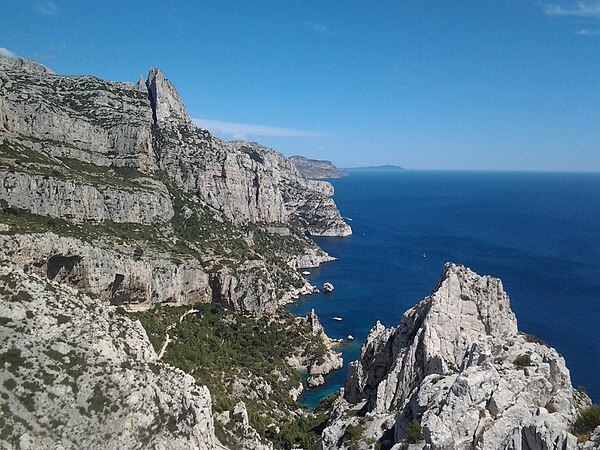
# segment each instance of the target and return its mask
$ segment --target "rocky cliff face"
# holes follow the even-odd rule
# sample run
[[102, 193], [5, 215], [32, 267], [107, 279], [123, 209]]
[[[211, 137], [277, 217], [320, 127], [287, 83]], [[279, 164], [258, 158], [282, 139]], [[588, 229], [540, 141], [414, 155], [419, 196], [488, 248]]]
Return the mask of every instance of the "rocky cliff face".
[[[280, 425], [302, 420], [306, 414], [294, 403], [302, 388], [300, 377], [283, 358], [299, 350], [306, 366], [318, 361], [316, 372], [326, 370], [309, 349], [315, 348], [337, 363], [340, 356], [315, 337], [301, 334], [304, 323], [268, 314], [300, 295], [309, 295], [313, 288], [296, 271], [332, 259], [305, 235], [347, 236], [351, 233], [334, 204], [331, 184], [305, 180], [282, 154], [254, 143], [220, 141], [192, 123], [176, 89], [158, 69], [151, 69], [147, 79], [136, 84], [106, 81], [86, 76], [60, 76], [34, 62], [0, 56], [0, 308], [2, 407], [0, 446], [11, 448], [216, 448], [210, 394], [188, 375], [158, 361], [164, 356], [218, 391], [219, 432], [235, 448], [274, 448], [265, 435], [282, 439]], [[252, 360], [228, 364], [237, 371], [227, 374], [217, 355], [210, 355], [215, 373], [206, 373], [207, 358], [198, 348], [198, 338], [206, 343], [221, 325], [197, 321], [192, 324], [149, 322], [151, 339], [164, 334], [165, 345], [156, 356], [140, 323], [128, 319], [125, 310], [162, 318], [162, 306], [196, 305], [196, 313], [208, 303], [217, 303], [241, 315], [222, 316], [255, 328], [266, 314], [278, 323], [260, 322], [265, 335], [293, 343], [289, 350], [279, 346], [279, 362], [270, 362], [273, 373]], [[216, 343], [234, 345], [234, 329]], [[199, 338], [184, 334], [195, 327], [205, 327]], [[227, 407], [229, 399], [240, 400], [233, 410]], [[257, 397], [256, 385], [265, 390]]]
[[119, 167], [134, 167], [146, 172], [152, 172], [155, 167], [151, 136], [152, 114], [147, 90], [134, 84], [106, 81], [91, 76], [58, 76], [40, 65], [19, 59], [0, 56], [0, 130], [5, 138], [13, 138], [20, 142], [36, 143], [43, 147], [43, 152], [50, 155], [77, 159], [99, 165]]
[[147, 83], [155, 117], [155, 147], [160, 148], [158, 159], [160, 167], [164, 169], [178, 187], [197, 196], [204, 202], [223, 213], [227, 218], [236, 222], [246, 221], [272, 223], [283, 223], [300, 219], [297, 223], [310, 233], [316, 235], [347, 236], [351, 234], [351, 229], [342, 219], [332, 199], [334, 189], [327, 183], [309, 183], [297, 171], [292, 163], [282, 155], [259, 144], [240, 141], [225, 143], [193, 125], [173, 85], [157, 69], [151, 69]]
[[70, 77], [58, 76], [34, 63], [27, 64], [20, 59], [0, 57], [0, 129], [5, 145], [27, 146], [47, 157], [71, 158], [101, 166], [130, 167], [150, 174], [159, 166], [175, 185], [226, 215], [232, 221], [287, 222], [299, 216], [306, 230], [315, 234], [348, 236], [352, 231], [343, 221], [332, 200], [333, 190], [327, 183], [309, 183], [298, 174], [293, 164], [282, 155], [257, 144], [241, 142], [225, 143], [193, 125], [175, 88], [158, 69], [151, 69], [145, 85], [104, 81], [93, 77]]
[[129, 222], [149, 225], [169, 222], [174, 215], [171, 200], [163, 183], [155, 182], [145, 189], [135, 188], [126, 189], [100, 185], [86, 184], [77, 180], [65, 180], [44, 175], [0, 170], [0, 198], [10, 206], [40, 215], [66, 219], [75, 222], [102, 222], [109, 221], [118, 223]]
[[206, 387], [198, 385], [191, 376], [159, 361], [140, 323], [114, 312], [101, 303], [57, 282], [52, 282], [23, 272], [6, 261], [0, 261], [0, 359], [2, 366], [0, 373], [2, 448], [104, 448], [215, 449], [214, 427], [211, 412], [211, 397]]
[[346, 447], [343, 440], [344, 430], [349, 426], [357, 426], [356, 410], [366, 417], [360, 429], [363, 440], [378, 440], [388, 447], [405, 439], [409, 427], [415, 420], [422, 430], [424, 442], [413, 447], [431, 450], [462, 449], [523, 449], [540, 450], [577, 448], [577, 438], [568, 431], [578, 411], [590, 401], [585, 395], [574, 391], [564, 360], [555, 350], [527, 335], [518, 332], [516, 321], [500, 279], [479, 276], [463, 266], [447, 264], [440, 282], [431, 295], [405, 313], [398, 327], [387, 329], [378, 323], [370, 332], [359, 359], [351, 364], [344, 391], [344, 398], [339, 400], [330, 425], [323, 433], [323, 449]]
[[69, 284], [93, 295], [113, 305], [127, 304], [130, 308], [142, 309], [161, 304], [179, 305], [199, 303], [208, 303], [213, 300], [209, 277], [197, 260], [189, 259], [173, 261], [162, 254], [147, 249], [141, 254], [137, 248], [125, 245], [115, 248], [113, 244], [97, 240], [93, 244], [76, 238], [61, 236], [49, 232], [32, 234], [0, 235], [0, 245], [3, 254], [19, 265], [28, 267], [38, 275], [53, 281]]
[[294, 164], [301, 175], [309, 179], [330, 178], [341, 178], [348, 175], [348, 173], [340, 170], [330, 161], [310, 159], [302, 156], [293, 156], [289, 158]]
[[[116, 295], [125, 305], [149, 306], [163, 302], [177, 304], [209, 299], [245, 313], [262, 314], [311, 289], [294, 270], [303, 266], [314, 266], [332, 259], [302, 234], [345, 236], [351, 233], [334, 204], [330, 184], [306, 181], [283, 155], [254, 143], [223, 142], [193, 125], [176, 89], [158, 69], [151, 69], [147, 80], [136, 84], [105, 81], [92, 77], [60, 76], [34, 62], [0, 56], [0, 204], [2, 221], [11, 227], [7, 235], [50, 231], [58, 237], [46, 248], [59, 252], [62, 237], [78, 237], [82, 242], [79, 253], [74, 243], [69, 244], [69, 258], [79, 258], [78, 270], [84, 274], [76, 285], [103, 298]], [[42, 268], [66, 255], [44, 251], [38, 253], [21, 251], [20, 262]], [[121, 242], [156, 259], [144, 266], [144, 258], [111, 251], [110, 234]], [[88, 253], [97, 245], [97, 236], [102, 235], [104, 261], [130, 261], [102, 266], [93, 262]], [[49, 238], [38, 234], [23, 238], [36, 249], [43, 249]], [[165, 281], [173, 272], [186, 279], [183, 287], [165, 288]], [[181, 271], [180, 259], [199, 275], [190, 283], [188, 269]], [[113, 284], [119, 278], [119, 294], [107, 294]], [[42, 217], [59, 219], [67, 222], [52, 222]]]

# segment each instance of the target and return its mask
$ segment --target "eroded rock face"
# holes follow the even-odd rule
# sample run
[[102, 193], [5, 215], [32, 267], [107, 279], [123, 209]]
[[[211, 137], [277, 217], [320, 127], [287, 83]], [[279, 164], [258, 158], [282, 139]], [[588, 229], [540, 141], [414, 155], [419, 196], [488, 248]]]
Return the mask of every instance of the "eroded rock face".
[[[184, 248], [184, 258], [196, 258], [200, 276], [190, 286], [203, 285], [200, 301], [207, 297], [239, 312], [261, 314], [312, 290], [292, 269], [316, 265], [332, 259], [302, 234], [347, 235], [352, 231], [343, 221], [332, 199], [333, 191], [329, 184], [304, 180], [283, 155], [254, 143], [224, 143], [192, 124], [177, 90], [158, 69], [151, 69], [147, 80], [135, 84], [104, 81], [93, 77], [59, 76], [35, 63], [0, 56], [0, 208], [8, 206], [6, 214], [21, 215], [26, 213], [65, 220], [72, 224], [99, 224], [109, 228], [116, 224], [140, 224], [163, 241], [157, 247], [170, 249], [172, 255], [162, 254], [150, 270], [136, 261], [124, 265], [117, 261], [110, 283], [119, 287], [118, 296], [124, 303], [149, 306], [158, 303], [187, 303], [198, 296], [189, 294], [187, 287], [174, 293], [162, 286], [182, 257], [177, 247]], [[88, 274], [83, 278], [95, 294], [105, 289], [107, 270], [80, 254]], [[280, 240], [275, 244], [255, 243], [249, 222], [257, 223], [256, 228], [270, 227], [294, 238]], [[219, 252], [214, 243], [208, 251], [201, 241], [229, 240], [244, 239], [249, 245]], [[132, 246], [147, 246], [134, 233], [114, 240], [128, 240]], [[65, 254], [42, 252], [43, 257], [28, 253], [34, 259], [61, 258]], [[88, 243], [82, 254], [94, 246], [95, 230], [89, 230], [92, 236], [82, 236]], [[188, 227], [204, 228], [205, 234], [195, 242], [189, 242], [197, 234]], [[219, 223], [231, 222], [222, 236], [214, 235]], [[15, 227], [17, 233], [29, 233], [31, 227]], [[39, 236], [29, 238], [39, 243]], [[263, 232], [256, 239], [265, 239]]]
[[148, 75], [148, 79], [146, 83], [153, 108], [155, 121], [160, 122], [170, 120], [176, 121], [191, 122], [186, 109], [177, 91], [173, 85], [158, 68], [151, 68]]
[[0, 199], [5, 200], [8, 205], [35, 214], [65, 219], [75, 222], [91, 222], [98, 223], [109, 221], [120, 223], [139, 223], [149, 225], [169, 222], [173, 216], [173, 209], [168, 192], [163, 184], [152, 180], [151, 189], [120, 188], [108, 186], [86, 184], [75, 180], [63, 180], [47, 176], [27, 173], [5, 171], [0, 169]]
[[82, 294], [72, 288], [26, 274], [2, 260], [0, 264], [0, 337], [3, 366], [0, 372], [0, 391], [2, 395], [3, 446], [7, 448], [101, 448], [214, 449], [215, 443], [210, 394], [207, 388], [196, 384], [190, 375], [159, 361], [141, 324]]
[[0, 257], [8, 258], [22, 266], [28, 266], [39, 275], [53, 281], [67, 283], [85, 292], [90, 293], [115, 305], [125, 304], [132, 309], [137, 306], [144, 309], [160, 304], [177, 305], [212, 302], [212, 294], [208, 275], [195, 259], [176, 261], [155, 252], [146, 250], [141, 254], [136, 254], [136, 248], [126, 248], [117, 249], [97, 241], [94, 245], [75, 238], [58, 236], [52, 233], [37, 233], [21, 235], [0, 235]]
[[151, 69], [147, 82], [154, 112], [156, 129], [155, 146], [160, 149], [158, 156], [159, 164], [180, 188], [197, 196], [204, 202], [222, 213], [229, 219], [239, 223], [245, 221], [272, 223], [294, 222], [313, 235], [326, 236], [349, 236], [352, 230], [342, 219], [332, 199], [333, 189], [329, 183], [305, 180], [298, 172], [292, 162], [279, 153], [258, 144], [240, 141], [224, 142], [193, 125], [175, 89], [159, 70]]
[[324, 384], [325, 380], [324, 376], [343, 367], [343, 359], [342, 354], [338, 352], [335, 344], [326, 334], [314, 309], [313, 309], [305, 316], [310, 326], [312, 335], [317, 336], [321, 339], [327, 349], [323, 356], [316, 360], [308, 366], [308, 374], [307, 383], [309, 387], [316, 387]]
[[0, 56], [0, 131], [11, 140], [24, 143], [43, 154], [61, 158], [71, 158], [101, 166], [128, 167], [152, 174], [159, 166], [174, 184], [236, 222], [294, 223], [313, 235], [332, 236], [348, 236], [352, 231], [344, 222], [332, 199], [333, 189], [329, 183], [308, 181], [298, 173], [292, 162], [279, 153], [254, 143], [238, 142], [225, 143], [193, 125], [176, 89], [158, 69], [151, 69], [145, 84], [110, 82], [91, 77], [59, 76], [34, 63], [27, 65], [16, 63], [21, 60]]
[[409, 423], [416, 420], [422, 427], [425, 442], [418, 447], [430, 450], [463, 449], [527, 449], [536, 450], [577, 448], [576, 438], [568, 432], [569, 426], [581, 406], [590, 400], [574, 393], [564, 359], [553, 349], [533, 338], [518, 332], [516, 320], [499, 279], [478, 275], [463, 266], [447, 263], [442, 279], [431, 295], [405, 313], [399, 326], [387, 329], [378, 323], [370, 332], [359, 360], [351, 363], [344, 391], [344, 400], [340, 400], [337, 417], [324, 433], [324, 448], [336, 448], [347, 423], [353, 423], [345, 411], [363, 407], [370, 419], [362, 436], [380, 439], [389, 445], [403, 440]]
[[37, 63], [19, 64], [22, 60], [0, 56], [0, 131], [27, 141], [41, 142], [45, 145], [44, 151], [55, 156], [79, 159], [99, 165], [121, 167], [133, 167], [149, 174], [155, 168], [152, 144], [152, 111], [147, 91], [132, 83], [124, 83], [101, 80], [90, 76], [58, 76]]

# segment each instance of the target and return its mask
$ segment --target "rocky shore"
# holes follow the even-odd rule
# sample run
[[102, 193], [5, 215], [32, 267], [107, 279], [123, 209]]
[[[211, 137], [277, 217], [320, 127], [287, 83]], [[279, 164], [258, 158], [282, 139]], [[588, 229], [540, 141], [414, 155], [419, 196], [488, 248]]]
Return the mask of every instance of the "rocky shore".
[[359, 360], [352, 363], [342, 394], [334, 405], [329, 424], [323, 432], [322, 449], [355, 448], [370, 448], [370, 443], [379, 442], [383, 448], [404, 448], [434, 450], [459, 449], [529, 449], [534, 450], [598, 448], [600, 428], [596, 429], [590, 441], [584, 442], [588, 436], [574, 436], [572, 426], [579, 414], [591, 404], [585, 393], [574, 390], [564, 359], [552, 348], [533, 337], [518, 331], [516, 319], [500, 280], [489, 276], [480, 276], [463, 266], [448, 263], [442, 278], [432, 294], [406, 312], [398, 326], [388, 329], [377, 323], [368, 335]]

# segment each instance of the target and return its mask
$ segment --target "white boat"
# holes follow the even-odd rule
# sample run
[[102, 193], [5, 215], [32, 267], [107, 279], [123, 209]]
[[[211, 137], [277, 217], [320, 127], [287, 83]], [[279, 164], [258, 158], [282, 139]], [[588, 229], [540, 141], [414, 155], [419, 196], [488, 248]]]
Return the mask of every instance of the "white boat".
[[305, 276], [310, 275], [310, 272], [308, 271], [303, 271], [302, 274], [303, 275]]
[[344, 320], [340, 317], [336, 317], [338, 316], [334, 317], [333, 316], [333, 320], [337, 321], [341, 321]]

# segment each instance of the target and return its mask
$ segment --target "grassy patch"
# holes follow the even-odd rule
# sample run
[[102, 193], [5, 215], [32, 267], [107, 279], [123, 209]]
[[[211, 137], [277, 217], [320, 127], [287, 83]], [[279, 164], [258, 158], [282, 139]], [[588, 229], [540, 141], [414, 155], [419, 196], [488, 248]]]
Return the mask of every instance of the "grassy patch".
[[579, 443], [589, 440], [591, 434], [596, 427], [600, 426], [600, 405], [594, 404], [580, 412], [572, 427], [572, 431], [578, 438]]
[[[252, 318], [237, 315], [216, 305], [195, 305], [201, 312], [187, 317], [168, 333], [172, 339], [162, 360], [192, 374], [200, 383], [208, 386], [213, 397], [215, 412], [232, 411], [235, 404], [240, 400], [245, 401], [251, 424], [262, 436], [275, 442], [277, 448], [291, 448], [295, 445], [301, 445], [305, 448], [313, 448], [318, 436], [317, 429], [326, 419], [322, 413], [304, 416], [294, 413], [302, 406], [290, 397], [289, 392], [301, 383], [300, 374], [285, 362], [294, 349], [304, 353], [319, 354], [324, 344], [310, 334], [307, 323], [299, 321], [288, 312], [280, 312], [276, 317]], [[131, 314], [141, 321], [154, 347], [158, 350], [162, 345], [168, 324], [178, 322], [179, 316], [189, 308], [161, 308]], [[249, 383], [244, 391], [236, 395], [231, 386], [239, 380], [245, 380]], [[280, 433], [274, 431], [273, 424], [280, 426]], [[272, 391], [263, 391], [266, 382]]]

